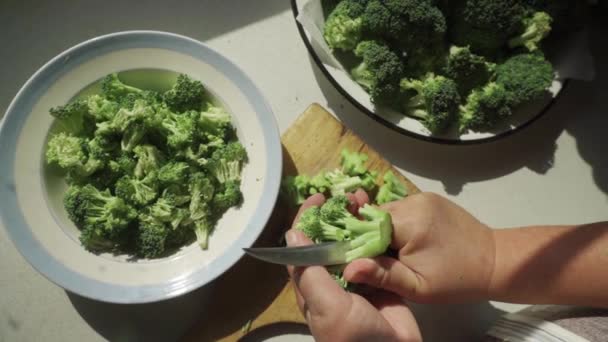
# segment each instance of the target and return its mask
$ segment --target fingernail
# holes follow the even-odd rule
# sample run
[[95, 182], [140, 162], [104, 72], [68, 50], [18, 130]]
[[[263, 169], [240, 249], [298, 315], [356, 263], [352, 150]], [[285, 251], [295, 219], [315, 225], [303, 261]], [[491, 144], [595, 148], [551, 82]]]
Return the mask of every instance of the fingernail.
[[289, 230], [286, 234], [286, 240], [288, 245], [293, 245], [297, 244], [298, 238], [297, 234], [292, 230]]

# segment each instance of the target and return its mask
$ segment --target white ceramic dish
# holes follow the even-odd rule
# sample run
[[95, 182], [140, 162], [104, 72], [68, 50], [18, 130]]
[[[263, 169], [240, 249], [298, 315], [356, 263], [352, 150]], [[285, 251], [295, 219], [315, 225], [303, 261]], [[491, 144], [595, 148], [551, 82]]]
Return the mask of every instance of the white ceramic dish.
[[[280, 137], [272, 111], [252, 81], [232, 62], [198, 41], [170, 33], [151, 31], [128, 31], [102, 36], [82, 43], [55, 57], [34, 74], [21, 89], [9, 107], [0, 128], [0, 216], [9, 235], [20, 252], [41, 274], [69, 291], [94, 299], [117, 303], [139, 303], [157, 301], [180, 295], [208, 283], [231, 267], [243, 254], [242, 248], [251, 246], [263, 229], [273, 209], [278, 193], [282, 167]], [[86, 251], [78, 241], [78, 231], [67, 217], [61, 201], [65, 183], [45, 170], [44, 150], [53, 118], [47, 113], [50, 107], [66, 103], [83, 89], [109, 73], [146, 69], [149, 77], [156, 72], [164, 76], [168, 71], [186, 74], [201, 81], [231, 112], [240, 139], [251, 157], [243, 172], [242, 186], [244, 201], [240, 209], [231, 209], [220, 221], [210, 241], [208, 250], [203, 251], [194, 243], [165, 258], [150, 260], [131, 260], [126, 256], [106, 254], [96, 255]]]

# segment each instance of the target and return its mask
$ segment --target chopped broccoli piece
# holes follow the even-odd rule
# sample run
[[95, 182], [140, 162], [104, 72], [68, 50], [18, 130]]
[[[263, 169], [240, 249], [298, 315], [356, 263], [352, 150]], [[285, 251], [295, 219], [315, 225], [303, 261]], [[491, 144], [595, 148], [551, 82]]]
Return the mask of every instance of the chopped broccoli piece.
[[137, 145], [133, 151], [137, 160], [137, 162], [133, 171], [135, 176], [140, 179], [152, 172], [158, 171], [165, 158], [161, 152], [153, 145]]
[[184, 146], [192, 143], [193, 141], [195, 129], [195, 121], [191, 114], [187, 112], [186, 113], [178, 114], [170, 112], [166, 112], [166, 115], [162, 121], [162, 126], [166, 132], [167, 136], [167, 142], [169, 146], [176, 149], [180, 149]]
[[89, 129], [90, 123], [88, 119], [88, 107], [85, 101], [78, 100], [69, 103], [63, 106], [54, 107], [50, 109], [50, 114], [55, 117], [63, 129], [68, 132], [76, 135], [80, 134]]
[[195, 226], [194, 231], [196, 236], [197, 242], [202, 250], [206, 250], [208, 247], [210, 234], [213, 231], [215, 222], [211, 221], [208, 216], [203, 217], [194, 222]]
[[[299, 205], [305, 201], [309, 194], [309, 189], [311, 180], [309, 176], [303, 175], [299, 175], [295, 176], [288, 176], [283, 179], [282, 184], [282, 192], [288, 199], [289, 203]], [[321, 179], [317, 179], [321, 184], [325, 184]], [[331, 183], [326, 183], [329, 185]]]
[[166, 186], [174, 184], [178, 184], [182, 183], [187, 180], [190, 168], [188, 164], [184, 162], [174, 162], [172, 161], [162, 166], [158, 172], [158, 178], [161, 184]]
[[494, 70], [496, 65], [492, 62], [488, 62], [486, 58], [472, 53], [468, 46], [464, 47], [452, 46], [450, 50], [444, 70], [446, 76], [452, 79], [457, 83], [459, 94], [465, 97], [473, 89], [481, 86], [487, 83], [493, 75]]
[[97, 94], [95, 94], [87, 98], [86, 102], [88, 107], [88, 111], [90, 114], [97, 122], [108, 121], [112, 119], [118, 110], [118, 104], [115, 102], [107, 99]]
[[343, 149], [341, 152], [341, 161], [342, 169], [347, 175], [354, 176], [364, 175], [367, 171], [365, 164], [368, 160], [368, 156], [363, 153], [352, 152], [347, 149]]
[[460, 99], [456, 83], [452, 80], [443, 76], [429, 74], [421, 80], [413, 79], [403, 79], [401, 82], [401, 88], [409, 96], [404, 106], [405, 112], [409, 115], [420, 120], [425, 127], [433, 133], [440, 133], [445, 130], [452, 121], [457, 112]]
[[356, 176], [350, 176], [346, 174], [340, 170], [334, 170], [326, 173], [326, 179], [330, 182], [331, 186], [330, 191], [332, 196], [342, 195], [348, 192], [351, 192], [361, 187], [362, 187], [362, 181], [360, 177]]
[[[312, 195], [318, 193], [327, 193], [331, 187], [331, 183], [327, 180], [325, 172], [320, 172], [308, 181], [304, 180], [302, 189], [306, 192], [306, 187], [308, 187], [308, 194]], [[302, 202], [305, 198], [301, 198]], [[301, 175], [297, 177], [302, 177]], [[304, 197], [306, 194], [304, 192]]]
[[226, 145], [221, 147], [214, 151], [207, 166], [209, 170], [220, 183], [225, 183], [228, 181], [239, 181], [241, 178], [241, 172], [244, 165], [247, 161], [247, 153], [243, 145], [238, 142], [231, 142]]
[[124, 84], [115, 72], [106, 76], [103, 80], [101, 85], [103, 94], [107, 99], [114, 100], [121, 100], [125, 96], [129, 94], [141, 94], [144, 90]]
[[380, 187], [377, 194], [376, 199], [376, 204], [384, 204], [390, 202], [399, 200], [406, 197], [408, 193], [406, 188], [397, 178], [392, 171], [389, 170], [384, 174], [383, 179], [384, 183]]
[[165, 224], [155, 217], [147, 213], [139, 214], [139, 221], [136, 243], [137, 254], [143, 257], [150, 258], [159, 257], [165, 253], [165, 244], [169, 233], [169, 229]]
[[215, 216], [221, 216], [224, 212], [233, 207], [240, 205], [243, 199], [241, 190], [240, 189], [240, 182], [236, 181], [228, 181], [224, 183], [217, 189], [211, 202], [212, 211]]
[[523, 18], [523, 22], [524, 32], [512, 38], [508, 42], [509, 48], [514, 48], [522, 46], [526, 48], [528, 51], [533, 52], [539, 49], [540, 42], [550, 33], [552, 20], [551, 16], [544, 12], [535, 12], [532, 16]]
[[46, 156], [47, 163], [51, 164], [55, 164], [64, 169], [71, 169], [76, 167], [80, 167], [86, 162], [87, 158], [85, 151], [85, 145], [86, 143], [82, 138], [74, 136], [62, 132], [53, 136], [49, 141], [47, 145]]
[[205, 89], [202, 83], [184, 74], [180, 74], [178, 77], [176, 82], [172, 88], [163, 94], [163, 97], [165, 101], [172, 110], [180, 113], [191, 110], [200, 110], [205, 98]]
[[195, 221], [208, 215], [208, 206], [214, 195], [215, 189], [210, 179], [206, 175], [201, 172], [197, 172], [190, 176], [189, 189], [191, 196], [189, 207], [190, 213], [190, 218]]
[[158, 195], [158, 186], [156, 173], [152, 172], [142, 179], [139, 179], [126, 175], [119, 179], [116, 183], [115, 188], [115, 192], [117, 196], [124, 199], [124, 200], [137, 206], [143, 206], [155, 200]]

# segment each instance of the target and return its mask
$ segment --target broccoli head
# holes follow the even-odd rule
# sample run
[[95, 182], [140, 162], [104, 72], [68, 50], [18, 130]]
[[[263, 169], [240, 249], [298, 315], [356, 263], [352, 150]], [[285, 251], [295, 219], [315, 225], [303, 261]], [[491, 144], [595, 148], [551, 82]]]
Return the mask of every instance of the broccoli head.
[[486, 84], [493, 75], [495, 64], [486, 60], [486, 58], [472, 53], [468, 46], [463, 47], [451, 46], [450, 50], [444, 70], [446, 76], [452, 79], [457, 83], [459, 93], [463, 96], [467, 95], [471, 90]]
[[403, 64], [398, 55], [385, 44], [378, 41], [369, 41], [361, 41], [357, 46], [354, 52], [356, 56], [362, 59], [359, 65], [351, 70], [351, 74], [354, 80], [368, 90], [370, 94], [372, 102], [379, 105], [390, 105], [394, 104], [399, 96], [399, 81], [403, 73]]
[[509, 94], [514, 106], [533, 100], [540, 99], [551, 85], [554, 78], [554, 71], [551, 63], [546, 60], [542, 54], [536, 53], [526, 53], [513, 56], [508, 59], [503, 63], [497, 66], [496, 71], [496, 83], [503, 85]]
[[511, 99], [509, 93], [501, 84], [492, 82], [482, 87], [473, 90], [466, 100], [466, 104], [460, 107], [458, 122], [458, 130], [463, 133], [470, 129], [473, 130], [479, 130], [488, 129], [495, 126], [497, 123], [511, 115]]
[[195, 130], [195, 120], [190, 112], [186, 112], [181, 114], [166, 111], [166, 115], [162, 121], [162, 126], [165, 132], [167, 144], [174, 149], [179, 150], [193, 142]]
[[347, 149], [343, 149], [341, 152], [341, 161], [342, 169], [347, 175], [354, 176], [362, 175], [367, 172], [367, 168], [365, 165], [368, 159], [367, 155], [363, 153], [352, 152]]
[[207, 165], [207, 167], [211, 174], [221, 183], [225, 183], [228, 181], [239, 181], [241, 178], [241, 171], [248, 158], [246, 150], [241, 143], [235, 141], [222, 146], [214, 151]]
[[179, 113], [191, 110], [200, 110], [205, 98], [205, 89], [201, 81], [195, 80], [184, 74], [180, 74], [172, 88], [163, 94], [164, 101], [169, 105], [170, 109]]
[[121, 81], [116, 73], [114, 73], [106, 76], [102, 81], [101, 85], [102, 89], [102, 93], [107, 99], [114, 100], [121, 100], [126, 96], [130, 94], [139, 94], [143, 93], [143, 90], [132, 86], [127, 85]]
[[403, 79], [401, 82], [401, 88], [407, 96], [407, 100], [403, 106], [405, 113], [415, 118], [419, 119], [426, 128], [433, 133], [440, 133], [445, 130], [450, 123], [457, 112], [460, 101], [460, 96], [458, 92], [456, 83], [452, 80], [443, 76], [428, 74], [422, 80], [414, 79]]
[[57, 165], [63, 169], [70, 169], [83, 166], [87, 159], [85, 148], [86, 141], [82, 138], [78, 137], [61, 132], [53, 136], [49, 141], [47, 145], [46, 156], [47, 163]]
[[362, 20], [361, 16], [364, 10], [364, 6], [356, 1], [345, 0], [340, 2], [331, 12], [325, 21], [324, 32], [324, 38], [328, 45], [332, 49], [338, 49], [346, 51], [352, 51], [361, 39], [362, 33]]

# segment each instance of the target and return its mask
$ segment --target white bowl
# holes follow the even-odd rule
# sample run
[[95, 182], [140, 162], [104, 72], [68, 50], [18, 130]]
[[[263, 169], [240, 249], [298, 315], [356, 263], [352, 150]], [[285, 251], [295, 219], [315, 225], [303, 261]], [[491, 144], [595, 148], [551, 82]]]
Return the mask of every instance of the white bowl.
[[[255, 85], [238, 67], [221, 55], [198, 41], [170, 33], [151, 31], [128, 31], [102, 36], [82, 43], [60, 54], [37, 71], [24, 85], [10, 105], [0, 127], [0, 217], [14, 244], [29, 263], [50, 280], [70, 291], [89, 298], [116, 303], [140, 303], [162, 300], [188, 292], [211, 281], [234, 265], [243, 254], [242, 248], [251, 246], [262, 231], [273, 209], [278, 193], [282, 167], [280, 137], [272, 111]], [[203, 251], [194, 243], [165, 258], [149, 260], [129, 259], [126, 255], [94, 254], [85, 250], [78, 240], [78, 230], [67, 217], [61, 201], [65, 182], [45, 169], [44, 154], [45, 146], [53, 119], [48, 113], [49, 108], [66, 103], [83, 89], [110, 73], [147, 69], [148, 75], [166, 75], [168, 71], [186, 74], [201, 81], [231, 112], [240, 139], [251, 158], [243, 172], [242, 187], [244, 199], [241, 208], [229, 210], [219, 222], [210, 240], [208, 250]]]

